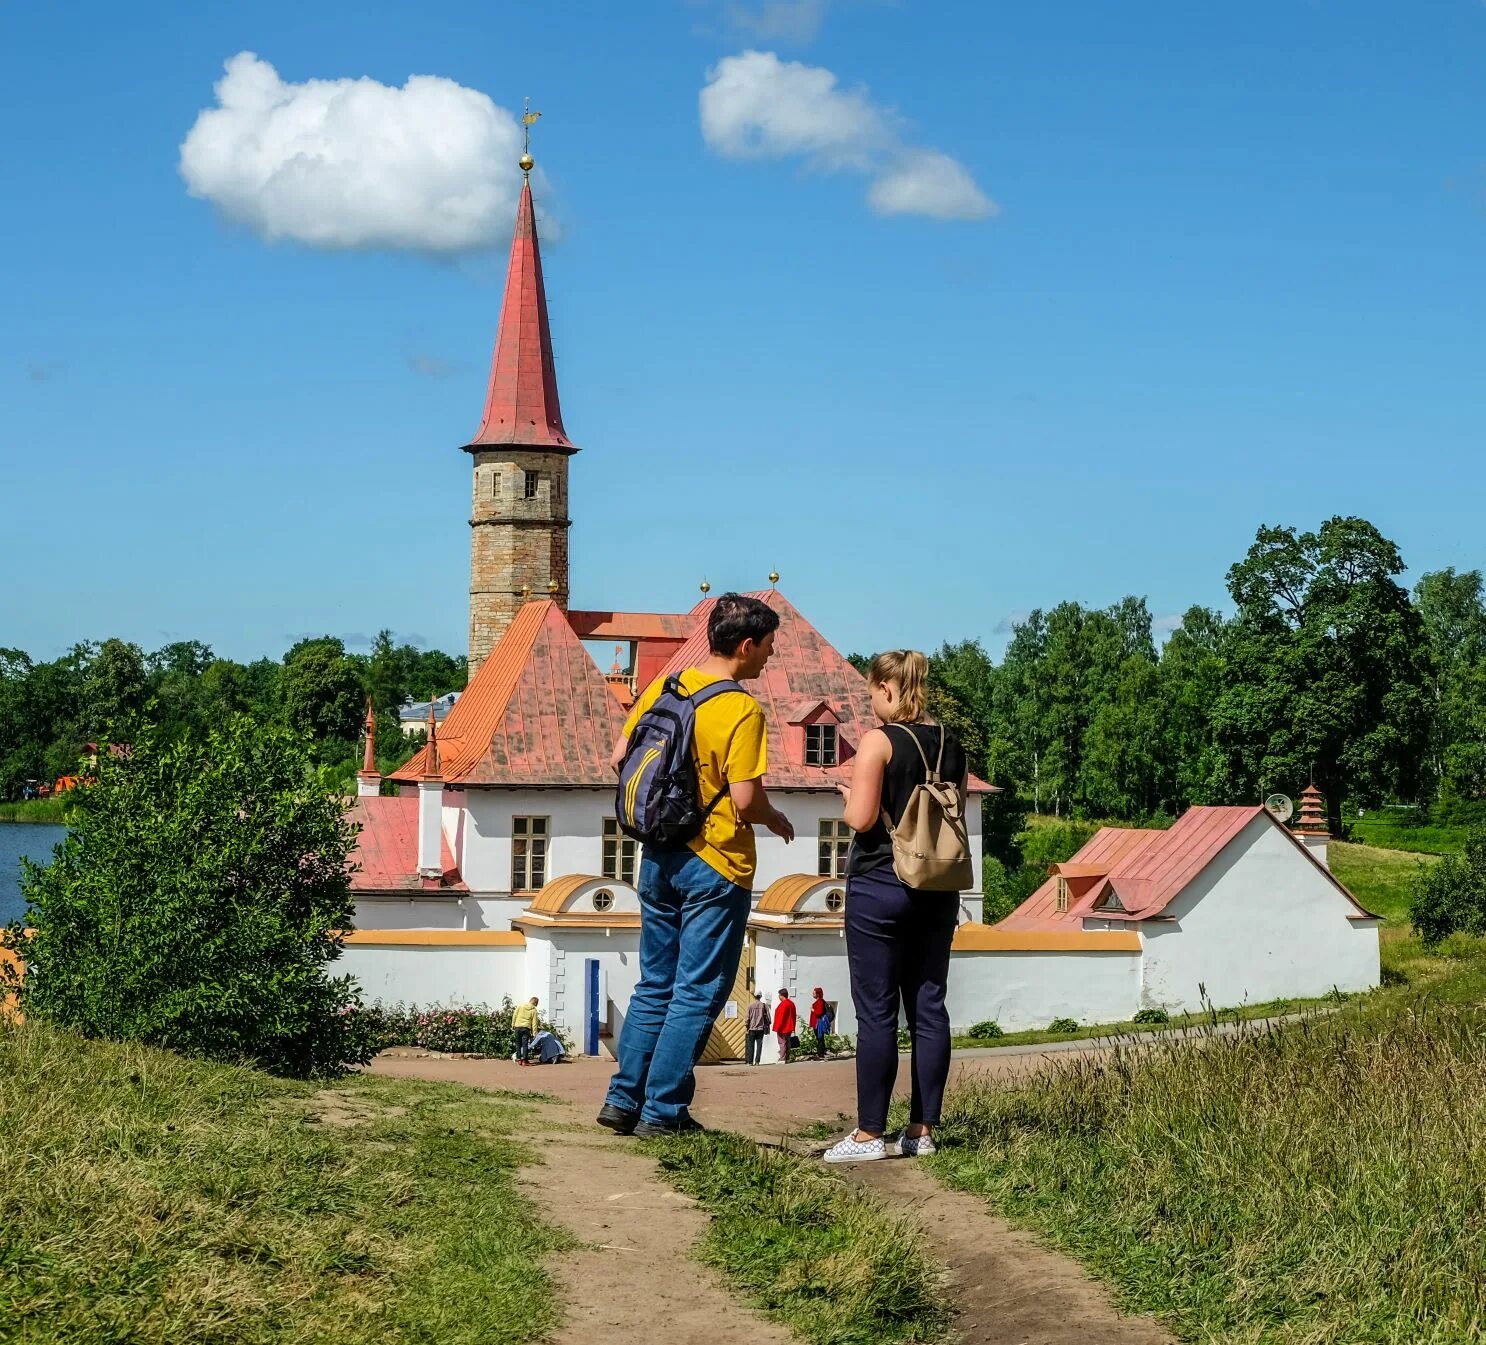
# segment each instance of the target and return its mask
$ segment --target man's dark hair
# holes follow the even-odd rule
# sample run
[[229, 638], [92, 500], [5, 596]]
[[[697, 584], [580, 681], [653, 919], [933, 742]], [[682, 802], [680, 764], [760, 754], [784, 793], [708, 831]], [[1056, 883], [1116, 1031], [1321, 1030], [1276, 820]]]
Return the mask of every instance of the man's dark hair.
[[772, 608], [759, 599], [730, 592], [722, 595], [717, 599], [709, 616], [708, 625], [709, 648], [712, 654], [727, 656], [735, 654], [744, 640], [751, 638], [758, 644], [779, 626], [779, 616]]

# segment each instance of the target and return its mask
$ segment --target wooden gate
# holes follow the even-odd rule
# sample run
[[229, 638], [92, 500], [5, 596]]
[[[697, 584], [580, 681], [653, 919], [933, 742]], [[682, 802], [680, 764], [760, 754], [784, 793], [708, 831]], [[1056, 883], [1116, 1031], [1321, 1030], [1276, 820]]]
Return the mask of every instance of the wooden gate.
[[[722, 1014], [713, 1025], [701, 1057], [702, 1063], [712, 1064], [744, 1058], [746, 1046], [746, 1017], [748, 1006], [752, 1003], [755, 986], [755, 935], [750, 929], [746, 937], [733, 987]], [[728, 1017], [728, 1005], [734, 1006], [735, 1017]]]

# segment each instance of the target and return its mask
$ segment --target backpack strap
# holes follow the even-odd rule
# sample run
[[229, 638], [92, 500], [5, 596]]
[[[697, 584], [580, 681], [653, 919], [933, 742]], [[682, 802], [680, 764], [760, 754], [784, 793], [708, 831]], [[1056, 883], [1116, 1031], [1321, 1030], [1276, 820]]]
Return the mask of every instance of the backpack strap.
[[[938, 725], [940, 732], [940, 743], [935, 765], [931, 767], [922, 745], [916, 734], [904, 723], [887, 722], [882, 725], [884, 732], [891, 727], [898, 727], [905, 732], [916, 749], [924, 767], [926, 784], [937, 784], [941, 782], [941, 774], [946, 735], [943, 725]], [[881, 810], [881, 820], [890, 837], [894, 831], [894, 824], [884, 806]]]
[[[679, 678], [675, 678], [678, 694], [687, 697], [695, 709], [719, 695], [734, 691], [746, 693], [744, 688], [736, 681], [727, 679], [711, 683], [688, 696], [680, 687]], [[702, 814], [703, 823], [707, 819], [730, 792], [730, 782], [725, 780], [721, 789], [703, 809]]]

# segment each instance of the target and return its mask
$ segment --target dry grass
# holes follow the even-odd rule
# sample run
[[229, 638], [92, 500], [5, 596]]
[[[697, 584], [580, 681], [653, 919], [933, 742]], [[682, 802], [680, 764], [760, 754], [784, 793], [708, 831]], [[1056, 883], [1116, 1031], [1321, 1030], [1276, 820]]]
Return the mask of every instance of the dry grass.
[[1427, 1345], [1482, 1340], [1486, 1324], [1486, 1015], [1476, 1008], [1391, 996], [1375, 1004], [1290, 1026], [1186, 1045], [1171, 1043], [1121, 1050], [1112, 1059], [1063, 1062], [1013, 1090], [971, 1085], [953, 1094], [942, 1133], [949, 1146], [934, 1161], [940, 1175], [1034, 1226], [1115, 1284], [1128, 1304], [1158, 1313], [1187, 1339], [1320, 1345], [1396, 1342]]
[[564, 1241], [542, 1228], [511, 1180], [521, 1149], [505, 1140], [526, 1113], [519, 1103], [448, 1087], [359, 1077], [327, 1089], [277, 1080], [253, 1070], [202, 1063], [150, 1048], [84, 1041], [37, 1025], [0, 1029], [0, 1340], [84, 1345], [127, 1340], [136, 1345], [305, 1342], [417, 1341], [437, 1345], [532, 1341], [554, 1322], [553, 1294], [534, 1258]]

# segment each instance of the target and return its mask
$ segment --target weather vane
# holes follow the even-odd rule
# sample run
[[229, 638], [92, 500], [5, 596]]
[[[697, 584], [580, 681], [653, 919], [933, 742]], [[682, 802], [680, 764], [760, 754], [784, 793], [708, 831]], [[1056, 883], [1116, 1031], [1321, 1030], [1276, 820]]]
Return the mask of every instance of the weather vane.
[[534, 160], [530, 153], [530, 128], [542, 115], [539, 111], [533, 112], [530, 108], [530, 99], [525, 97], [524, 102], [522, 121], [524, 142], [522, 155], [518, 162], [524, 174], [528, 175], [534, 165]]

